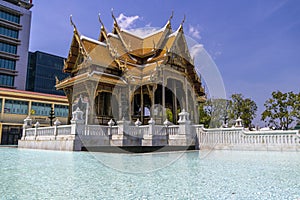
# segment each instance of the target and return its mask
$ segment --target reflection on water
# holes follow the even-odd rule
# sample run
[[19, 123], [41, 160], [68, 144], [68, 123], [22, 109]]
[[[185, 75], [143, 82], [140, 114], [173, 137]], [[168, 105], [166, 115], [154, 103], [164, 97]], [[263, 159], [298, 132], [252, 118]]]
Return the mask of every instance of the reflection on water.
[[[176, 153], [165, 153], [140, 155], [97, 153], [93, 154], [86, 152], [68, 152], [46, 151], [15, 149], [0, 148], [0, 199], [159, 199], [249, 199], [300, 199], [300, 157], [298, 152], [255, 152], [223, 151]], [[155, 168], [163, 166], [160, 170], [144, 173], [136, 173]], [[175, 159], [173, 163], [165, 166], [171, 159]]]

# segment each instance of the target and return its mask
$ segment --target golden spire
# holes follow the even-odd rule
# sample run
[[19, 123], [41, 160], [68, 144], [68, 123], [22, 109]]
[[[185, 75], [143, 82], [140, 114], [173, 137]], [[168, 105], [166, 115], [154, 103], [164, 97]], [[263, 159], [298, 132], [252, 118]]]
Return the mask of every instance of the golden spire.
[[101, 29], [102, 29], [106, 31], [105, 28], [104, 23], [102, 21], [100, 16], [101, 16], [100, 12], [98, 15], [98, 19], [101, 25]]
[[121, 31], [116, 18], [115, 17], [113, 13], [113, 7], [111, 10], [112, 17], [114, 21], [114, 25], [113, 34], [117, 34], [119, 37], [127, 52], [129, 51], [128, 45], [126, 44], [120, 32], [121, 32]]
[[173, 17], [174, 13], [174, 11], [172, 9], [171, 15], [172, 16], [170, 16], [168, 21], [171, 21]]
[[83, 55], [87, 57], [88, 57], [88, 54], [82, 43], [80, 33], [78, 31], [76, 26], [74, 22], [73, 23], [72, 15], [70, 15], [70, 22], [74, 29], [74, 36], [76, 39], [79, 45], [79, 48]]
[[105, 28], [104, 23], [102, 21], [100, 15], [101, 15], [99, 12], [98, 17], [98, 19], [101, 25], [101, 29], [100, 33], [99, 38], [98, 40], [102, 42], [103, 40], [104, 42], [104, 40], [108, 42], [107, 32]]
[[182, 27], [184, 22], [185, 22], [186, 16], [184, 13], [184, 17], [181, 23]]
[[118, 28], [116, 29], [120, 30], [117, 20], [114, 15], [113, 11], [113, 7], [111, 10], [112, 17], [114, 21], [114, 28]]
[[74, 29], [74, 32], [77, 31], [76, 25], [74, 23], [72, 19], [72, 13], [70, 16], [70, 22]]
[[174, 12], [172, 9], [171, 15], [168, 20], [166, 25], [165, 26], [165, 27], [170, 28], [171, 28], [171, 21], [173, 17], [174, 13]]
[[180, 25], [178, 30], [181, 31], [183, 30], [183, 25], [185, 21], [186, 17], [185, 13], [184, 16], [184, 17]]

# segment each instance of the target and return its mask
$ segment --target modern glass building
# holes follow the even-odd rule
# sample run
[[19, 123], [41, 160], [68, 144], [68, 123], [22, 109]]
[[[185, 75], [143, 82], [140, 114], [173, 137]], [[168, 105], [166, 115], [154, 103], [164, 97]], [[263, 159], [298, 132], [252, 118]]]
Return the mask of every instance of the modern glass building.
[[13, 88], [24, 90], [26, 81], [27, 65], [29, 44], [29, 40], [31, 20], [31, 13], [30, 9], [33, 5], [31, 0], [0, 0], [0, 87]]
[[23, 121], [26, 117], [30, 115], [34, 125], [37, 121], [43, 126], [49, 126], [50, 122], [49, 115], [52, 107], [54, 111], [55, 119], [59, 119], [63, 124], [67, 124], [68, 110], [68, 103], [66, 97], [64, 96], [55, 95], [24, 91], [13, 89], [4, 88], [0, 88], [0, 145], [10, 145], [17, 144], [17, 140], [21, 138]]
[[56, 77], [61, 80], [69, 76], [62, 71], [64, 63], [64, 58], [54, 55], [38, 51], [34, 52], [29, 52], [28, 61], [26, 88], [26, 90], [31, 91], [51, 94], [64, 95], [64, 92], [61, 90], [56, 90], [55, 86], [56, 82]]

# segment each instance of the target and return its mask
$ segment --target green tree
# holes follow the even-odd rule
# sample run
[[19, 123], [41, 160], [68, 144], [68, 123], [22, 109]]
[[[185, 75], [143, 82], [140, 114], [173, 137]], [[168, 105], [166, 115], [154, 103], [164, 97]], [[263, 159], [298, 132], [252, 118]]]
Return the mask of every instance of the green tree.
[[292, 92], [283, 93], [280, 91], [273, 91], [272, 93], [272, 97], [267, 100], [264, 105], [265, 106], [265, 110], [262, 114], [261, 119], [265, 121], [270, 126], [274, 126], [278, 129], [289, 129], [291, 124], [300, 118], [300, 114], [299, 110], [300, 106], [300, 94], [296, 94]]
[[228, 123], [229, 115], [229, 109], [228, 111], [229, 105], [229, 101], [225, 99], [209, 99], [204, 103], [200, 104], [199, 110], [200, 122], [200, 123], [204, 124], [205, 127], [209, 127], [214, 128], [219, 127], [223, 124], [227, 124]]
[[206, 104], [206, 102], [204, 103], [200, 103], [199, 106], [199, 123], [204, 125], [205, 128], [209, 128], [209, 126], [211, 118], [209, 114], [207, 112], [205, 108]]
[[168, 121], [173, 122], [173, 114], [170, 108], [166, 108], [166, 116], [168, 120]]
[[230, 102], [230, 118], [232, 119], [236, 119], [240, 117], [243, 121], [245, 127], [250, 127], [251, 124], [253, 119], [256, 117], [257, 107], [256, 103], [252, 100], [249, 98], [244, 98], [242, 94], [232, 94]]

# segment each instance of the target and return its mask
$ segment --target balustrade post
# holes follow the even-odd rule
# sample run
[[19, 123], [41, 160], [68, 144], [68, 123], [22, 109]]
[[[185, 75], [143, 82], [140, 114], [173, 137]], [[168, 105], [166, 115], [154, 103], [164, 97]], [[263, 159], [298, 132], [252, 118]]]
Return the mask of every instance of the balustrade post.
[[129, 132], [128, 131], [129, 122], [125, 120], [124, 116], [122, 119], [123, 120], [117, 121], [118, 129], [118, 135], [123, 135], [125, 132], [125, 134]]
[[36, 139], [39, 126], [40, 128], [40, 123], [37, 121], [35, 125], [35, 130], [34, 137], [36, 141]]
[[167, 120], [169, 119], [166, 119], [163, 124], [164, 124], [166, 132], [167, 137], [169, 135], [168, 128], [172, 123], [169, 121]]
[[73, 113], [72, 111], [71, 127], [71, 135], [78, 135], [78, 132], [81, 131], [82, 131], [82, 127], [84, 123], [83, 114], [83, 113], [78, 107]]
[[179, 113], [179, 121], [178, 119], [179, 127], [179, 134], [186, 135], [190, 134], [190, 127], [191, 121], [189, 119], [189, 113], [187, 112], [183, 109], [181, 113]]
[[155, 125], [155, 119], [154, 121], [152, 117], [148, 122], [149, 126], [149, 135], [154, 135]]
[[58, 135], [58, 126], [62, 124], [61, 123], [57, 118], [54, 123], [54, 135], [56, 140], [56, 136]]
[[113, 125], [114, 127], [115, 123], [111, 118], [109, 122], [108, 123], [108, 127], [109, 125], [108, 130], [108, 135], [112, 135], [112, 127]]
[[294, 135], [291, 135], [291, 144], [294, 144], [295, 140]]
[[242, 120], [239, 116], [238, 119], [236, 119], [235, 127], [238, 128], [243, 127]]
[[27, 128], [31, 128], [32, 126], [32, 118], [31, 120], [30, 116], [27, 116], [24, 120], [22, 134], [22, 138], [20, 139], [25, 140], [26, 136], [26, 130]]

